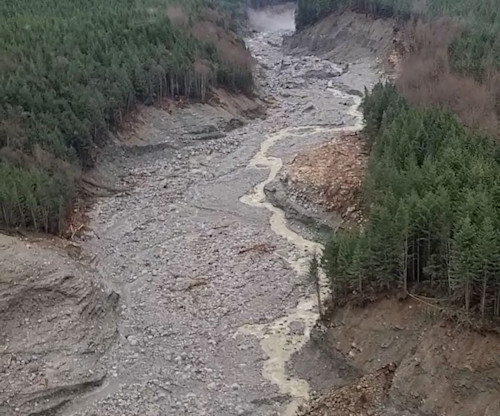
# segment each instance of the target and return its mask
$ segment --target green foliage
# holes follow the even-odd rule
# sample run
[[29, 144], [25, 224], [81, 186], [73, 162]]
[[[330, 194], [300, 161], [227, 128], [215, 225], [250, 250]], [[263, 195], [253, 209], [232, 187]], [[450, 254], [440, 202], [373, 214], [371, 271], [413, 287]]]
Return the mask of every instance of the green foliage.
[[324, 17], [330, 13], [348, 8], [365, 13], [370, 13], [382, 17], [401, 17], [408, 18], [412, 12], [415, 13], [418, 11], [413, 0], [298, 0], [298, 4], [296, 18], [297, 27], [302, 28]]
[[447, 296], [451, 302], [462, 306], [468, 311], [480, 311], [483, 315], [498, 316], [500, 293], [500, 189], [499, 148], [497, 144], [469, 132], [449, 113], [434, 109], [417, 110], [409, 107], [391, 85], [379, 85], [364, 98], [363, 107], [367, 130], [374, 138], [365, 187], [366, 204], [366, 221], [362, 228], [336, 234], [325, 248], [322, 263], [338, 297], [354, 292], [377, 292], [389, 289], [401, 289]]
[[5, 163], [0, 163], [0, 175], [2, 179], [0, 183], [0, 223], [8, 227], [21, 226], [25, 228], [29, 227], [42, 230], [46, 232], [57, 232], [61, 227], [61, 222], [65, 217], [67, 201], [72, 197], [72, 188], [66, 177], [59, 174], [53, 175], [34, 169], [29, 170], [15, 167]]
[[286, 3], [290, 1], [291, 0], [244, 0], [250, 7], [254, 8], [258, 8], [267, 6], [271, 6]]
[[374, 138], [377, 136], [381, 129], [385, 119], [392, 121], [395, 113], [406, 107], [406, 103], [399, 94], [394, 86], [390, 84], [386, 85], [381, 84], [377, 84], [371, 95], [365, 88], [365, 96], [361, 107], [364, 113], [365, 125], [365, 130], [368, 136]]
[[471, 75], [478, 80], [482, 80], [490, 67], [500, 69], [500, 22], [493, 25], [467, 25], [453, 41], [449, 48], [450, 62], [455, 70], [462, 73]]
[[425, 1], [403, 0], [298, 0], [298, 7], [296, 17], [297, 28], [302, 28], [317, 21], [330, 13], [347, 8], [381, 17], [393, 17], [405, 20], [414, 17], [434, 17], [445, 16], [454, 17], [463, 22], [464, 26], [463, 30], [450, 45], [450, 56], [452, 65], [456, 70], [472, 76], [479, 80], [483, 78], [487, 68], [493, 66], [500, 69], [500, 9], [498, 0], [433, 0]]
[[[33, 149], [38, 148], [52, 155], [54, 159], [87, 167], [92, 166], [96, 147], [106, 141], [110, 130], [120, 123], [122, 116], [140, 102], [151, 104], [162, 97], [180, 95], [204, 99], [210, 86], [218, 83], [233, 89], [250, 90], [252, 83], [250, 68], [221, 61], [214, 46], [191, 35], [191, 28], [201, 16], [203, 8], [223, 1], [203, 0], [108, 0], [68, 0], [64, 1], [18, 0], [2, 2], [0, 6], [0, 122], [0, 160], [2, 166], [13, 165], [25, 174], [27, 183], [34, 183], [33, 175], [40, 173], [40, 181], [55, 180], [53, 165], [49, 168], [33, 157]], [[169, 5], [181, 4], [189, 20], [188, 26], [173, 25], [168, 16]], [[40, 221], [25, 221], [22, 217], [2, 215], [2, 223], [10, 225], [40, 225]], [[27, 199], [39, 200], [30, 186], [23, 186], [8, 194]], [[13, 185], [18, 182], [4, 181], [3, 186]], [[61, 211], [51, 208], [48, 212], [54, 215]], [[5, 169], [12, 174], [12, 167]]]

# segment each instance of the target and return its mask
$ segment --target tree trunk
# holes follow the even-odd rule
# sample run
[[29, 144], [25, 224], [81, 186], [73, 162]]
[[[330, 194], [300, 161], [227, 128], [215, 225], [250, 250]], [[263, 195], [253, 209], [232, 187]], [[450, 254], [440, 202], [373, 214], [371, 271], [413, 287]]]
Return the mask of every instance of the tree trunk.
[[497, 317], [500, 315], [500, 287], [497, 286], [496, 295], [494, 312], [494, 316]]
[[483, 274], [483, 285], [482, 289], [481, 308], [481, 315], [483, 319], [485, 315], [486, 301], [487, 281], [487, 274], [486, 270]]
[[408, 258], [407, 259], [408, 251], [408, 246], [407, 239], [405, 239], [404, 247], [403, 266], [403, 289], [405, 293], [405, 295], [408, 291], [408, 275], [407, 271], [408, 265], [407, 266]]
[[469, 312], [470, 308], [470, 281], [469, 277], [467, 277], [465, 285], [465, 307], [467, 312]]

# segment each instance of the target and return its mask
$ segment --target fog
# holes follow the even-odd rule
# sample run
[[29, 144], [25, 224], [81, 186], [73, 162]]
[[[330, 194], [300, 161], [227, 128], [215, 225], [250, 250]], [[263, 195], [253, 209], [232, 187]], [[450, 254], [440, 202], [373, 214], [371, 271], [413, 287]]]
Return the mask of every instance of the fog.
[[295, 31], [295, 3], [291, 2], [285, 4], [257, 9], [249, 9], [247, 10], [250, 26], [255, 30], [261, 32], [269, 32], [285, 30]]

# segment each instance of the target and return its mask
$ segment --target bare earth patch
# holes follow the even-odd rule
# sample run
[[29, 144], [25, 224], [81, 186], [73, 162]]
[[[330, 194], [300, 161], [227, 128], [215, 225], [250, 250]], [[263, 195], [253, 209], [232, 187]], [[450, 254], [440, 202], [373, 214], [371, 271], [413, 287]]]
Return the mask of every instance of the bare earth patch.
[[[312, 380], [311, 385], [321, 396], [312, 400], [300, 415], [327, 416], [398, 416], [439, 415], [467, 416], [474, 415], [498, 415], [500, 410], [500, 356], [498, 352], [499, 335], [494, 333], [480, 333], [460, 327], [444, 319], [428, 304], [414, 299], [399, 301], [393, 298], [386, 298], [363, 307], [347, 306], [334, 310], [326, 326], [318, 325], [311, 335], [311, 344], [322, 351], [322, 358], [331, 355], [346, 357], [343, 365], [366, 375], [356, 379], [343, 376], [333, 369], [331, 388], [325, 388]], [[301, 369], [298, 376], [309, 378], [320, 371], [321, 362], [309, 360], [309, 366]], [[311, 358], [306, 355], [295, 357], [295, 362]]]
[[288, 170], [288, 179], [290, 184], [305, 194], [311, 202], [319, 205], [327, 211], [336, 211], [346, 221], [362, 222], [362, 216], [360, 208], [359, 193], [363, 179], [368, 157], [363, 138], [357, 134], [343, 134], [318, 147], [304, 152], [297, 155]]
[[119, 296], [102, 283], [102, 276], [90, 267], [74, 260], [80, 259], [79, 246], [59, 239], [35, 238], [18, 239], [0, 234], [0, 320], [1, 324], [0, 335], [0, 415], [18, 415], [50, 414], [75, 396], [101, 384], [107, 374], [107, 370], [101, 362], [101, 358], [115, 338], [117, 329], [117, 315], [116, 308]]
[[363, 377], [356, 382], [333, 390], [330, 394], [318, 399], [312, 401], [307, 409], [298, 415], [302, 416], [340, 416], [363, 415], [371, 416], [380, 415], [381, 405], [386, 398], [394, 376], [395, 364], [388, 364], [380, 369]]

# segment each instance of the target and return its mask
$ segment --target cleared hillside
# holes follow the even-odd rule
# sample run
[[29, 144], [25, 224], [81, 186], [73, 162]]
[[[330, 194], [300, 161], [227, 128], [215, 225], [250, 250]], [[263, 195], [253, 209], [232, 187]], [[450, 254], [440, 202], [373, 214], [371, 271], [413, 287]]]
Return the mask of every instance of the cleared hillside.
[[302, 28], [321, 19], [331, 13], [349, 9], [379, 17], [395, 17], [405, 21], [416, 18], [435, 18], [444, 16], [456, 18], [460, 23], [461, 29], [450, 45], [449, 52], [453, 68], [458, 71], [471, 75], [478, 79], [487, 77], [489, 68], [500, 68], [500, 14], [498, 0], [423, 0], [419, 1], [409, 0], [298, 0], [297, 27]]

